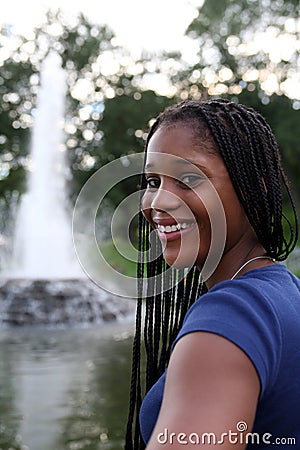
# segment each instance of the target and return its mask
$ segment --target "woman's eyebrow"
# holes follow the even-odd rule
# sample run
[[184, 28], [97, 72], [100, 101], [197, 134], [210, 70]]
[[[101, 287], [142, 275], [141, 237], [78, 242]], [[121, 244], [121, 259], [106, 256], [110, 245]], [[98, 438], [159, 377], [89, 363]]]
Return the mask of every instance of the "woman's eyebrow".
[[[177, 165], [181, 165], [192, 166], [197, 168], [201, 170], [205, 170], [206, 169], [204, 166], [197, 164], [194, 163], [190, 161], [182, 159], [178, 160], [178, 159], [172, 162], [176, 164]], [[155, 164], [150, 162], [146, 164], [144, 170], [146, 171], [155, 167]]]
[[154, 164], [150, 163], [147, 163], [144, 168], [144, 170], [149, 170], [149, 169], [154, 167]]
[[[171, 162], [178, 165], [182, 164], [187, 165], [195, 165], [195, 164], [187, 160], [181, 159], [175, 159], [175, 160]], [[155, 164], [150, 162], [145, 165], [145, 169], [147, 169], [155, 167]]]

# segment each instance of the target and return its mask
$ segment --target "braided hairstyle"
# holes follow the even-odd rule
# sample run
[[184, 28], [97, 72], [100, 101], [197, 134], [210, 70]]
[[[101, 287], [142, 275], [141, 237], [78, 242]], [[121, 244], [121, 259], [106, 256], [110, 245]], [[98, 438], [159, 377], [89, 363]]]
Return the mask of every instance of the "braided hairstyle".
[[[213, 99], [204, 101], [185, 101], [169, 107], [159, 115], [150, 130], [146, 144], [146, 153], [150, 139], [158, 129], [179, 124], [190, 127], [195, 139], [209, 139], [214, 149], [222, 156], [235, 190], [248, 218], [260, 242], [269, 256], [277, 261], [284, 261], [295, 247], [298, 237], [298, 226], [296, 210], [286, 178], [281, 165], [277, 143], [270, 127], [262, 116], [252, 108], [222, 99]], [[138, 244], [140, 257], [138, 264], [138, 297], [136, 320], [136, 331], [134, 339], [129, 414], [126, 437], [126, 450], [138, 450], [145, 447], [140, 435], [138, 417], [142, 399], [142, 390], [146, 393], [163, 373], [169, 361], [172, 343], [182, 324], [186, 312], [192, 304], [206, 289], [198, 269], [194, 266], [186, 275], [180, 270], [169, 268], [163, 259], [158, 238], [153, 236], [148, 260], [144, 260], [143, 255], [149, 244], [150, 226], [146, 221], [142, 213], [139, 215], [139, 240]], [[294, 224], [282, 213], [282, 186], [286, 191], [292, 208], [294, 219]], [[144, 311], [144, 348], [142, 353], [142, 321]], [[141, 190], [146, 188], [146, 177], [142, 173]], [[288, 231], [288, 238], [284, 232], [284, 220]], [[143, 299], [143, 288], [146, 282], [146, 294]], [[143, 384], [141, 373], [146, 371]]]

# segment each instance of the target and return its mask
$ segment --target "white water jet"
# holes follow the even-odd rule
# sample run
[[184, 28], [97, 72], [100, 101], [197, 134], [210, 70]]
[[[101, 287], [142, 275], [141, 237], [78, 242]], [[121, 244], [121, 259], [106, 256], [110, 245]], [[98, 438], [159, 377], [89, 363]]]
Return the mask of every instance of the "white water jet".
[[30, 156], [31, 164], [28, 178], [27, 191], [22, 197], [16, 221], [16, 230], [14, 234], [14, 245], [12, 262], [0, 276], [0, 326], [16, 326], [31, 325], [60, 326], [97, 324], [107, 321], [121, 320], [131, 317], [134, 306], [133, 302], [122, 300], [101, 289], [86, 277], [77, 259], [72, 239], [72, 215], [67, 201], [66, 183], [70, 175], [63, 144], [64, 138], [63, 131], [66, 88], [65, 74], [61, 66], [60, 57], [55, 53], [50, 53], [45, 60], [41, 72], [41, 84], [35, 118]]
[[72, 241], [71, 213], [68, 204], [66, 192], [66, 182], [70, 173], [67, 165], [65, 148], [63, 144], [63, 121], [65, 106], [66, 86], [65, 73], [61, 66], [61, 59], [58, 54], [51, 52], [44, 61], [41, 72], [41, 84], [37, 102], [31, 147], [30, 157], [31, 161], [27, 185], [27, 192], [23, 195], [16, 222], [12, 267], [9, 272], [9, 277], [38, 279], [45, 278], [53, 278], [57, 279], [76, 278], [82, 276], [82, 272], [77, 261]]

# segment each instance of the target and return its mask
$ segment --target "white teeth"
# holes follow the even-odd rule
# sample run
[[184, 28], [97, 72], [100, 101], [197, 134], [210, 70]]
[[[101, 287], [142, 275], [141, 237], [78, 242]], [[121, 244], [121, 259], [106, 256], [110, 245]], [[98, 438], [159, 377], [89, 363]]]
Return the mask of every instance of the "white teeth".
[[160, 232], [168, 233], [178, 231], [182, 229], [183, 230], [189, 228], [194, 224], [192, 223], [187, 224], [189, 223], [182, 222], [184, 223], [179, 223], [176, 225], [171, 225], [173, 226], [167, 225], [168, 226], [158, 225], [157, 227]]

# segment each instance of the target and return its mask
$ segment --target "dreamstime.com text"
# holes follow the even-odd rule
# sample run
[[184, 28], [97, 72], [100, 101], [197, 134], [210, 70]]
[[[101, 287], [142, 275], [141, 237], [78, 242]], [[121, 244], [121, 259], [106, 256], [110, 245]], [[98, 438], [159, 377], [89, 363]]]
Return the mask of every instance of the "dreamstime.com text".
[[221, 445], [227, 443], [234, 445], [239, 444], [274, 445], [296, 445], [296, 437], [276, 437], [269, 433], [259, 434], [255, 432], [247, 432], [248, 426], [246, 422], [241, 421], [237, 423], [235, 431], [230, 430], [219, 435], [209, 432], [200, 434], [195, 432], [192, 432], [188, 434], [183, 432], [170, 432], [167, 427], [161, 432], [157, 434], [157, 442], [162, 445], [168, 444], [173, 445]]

